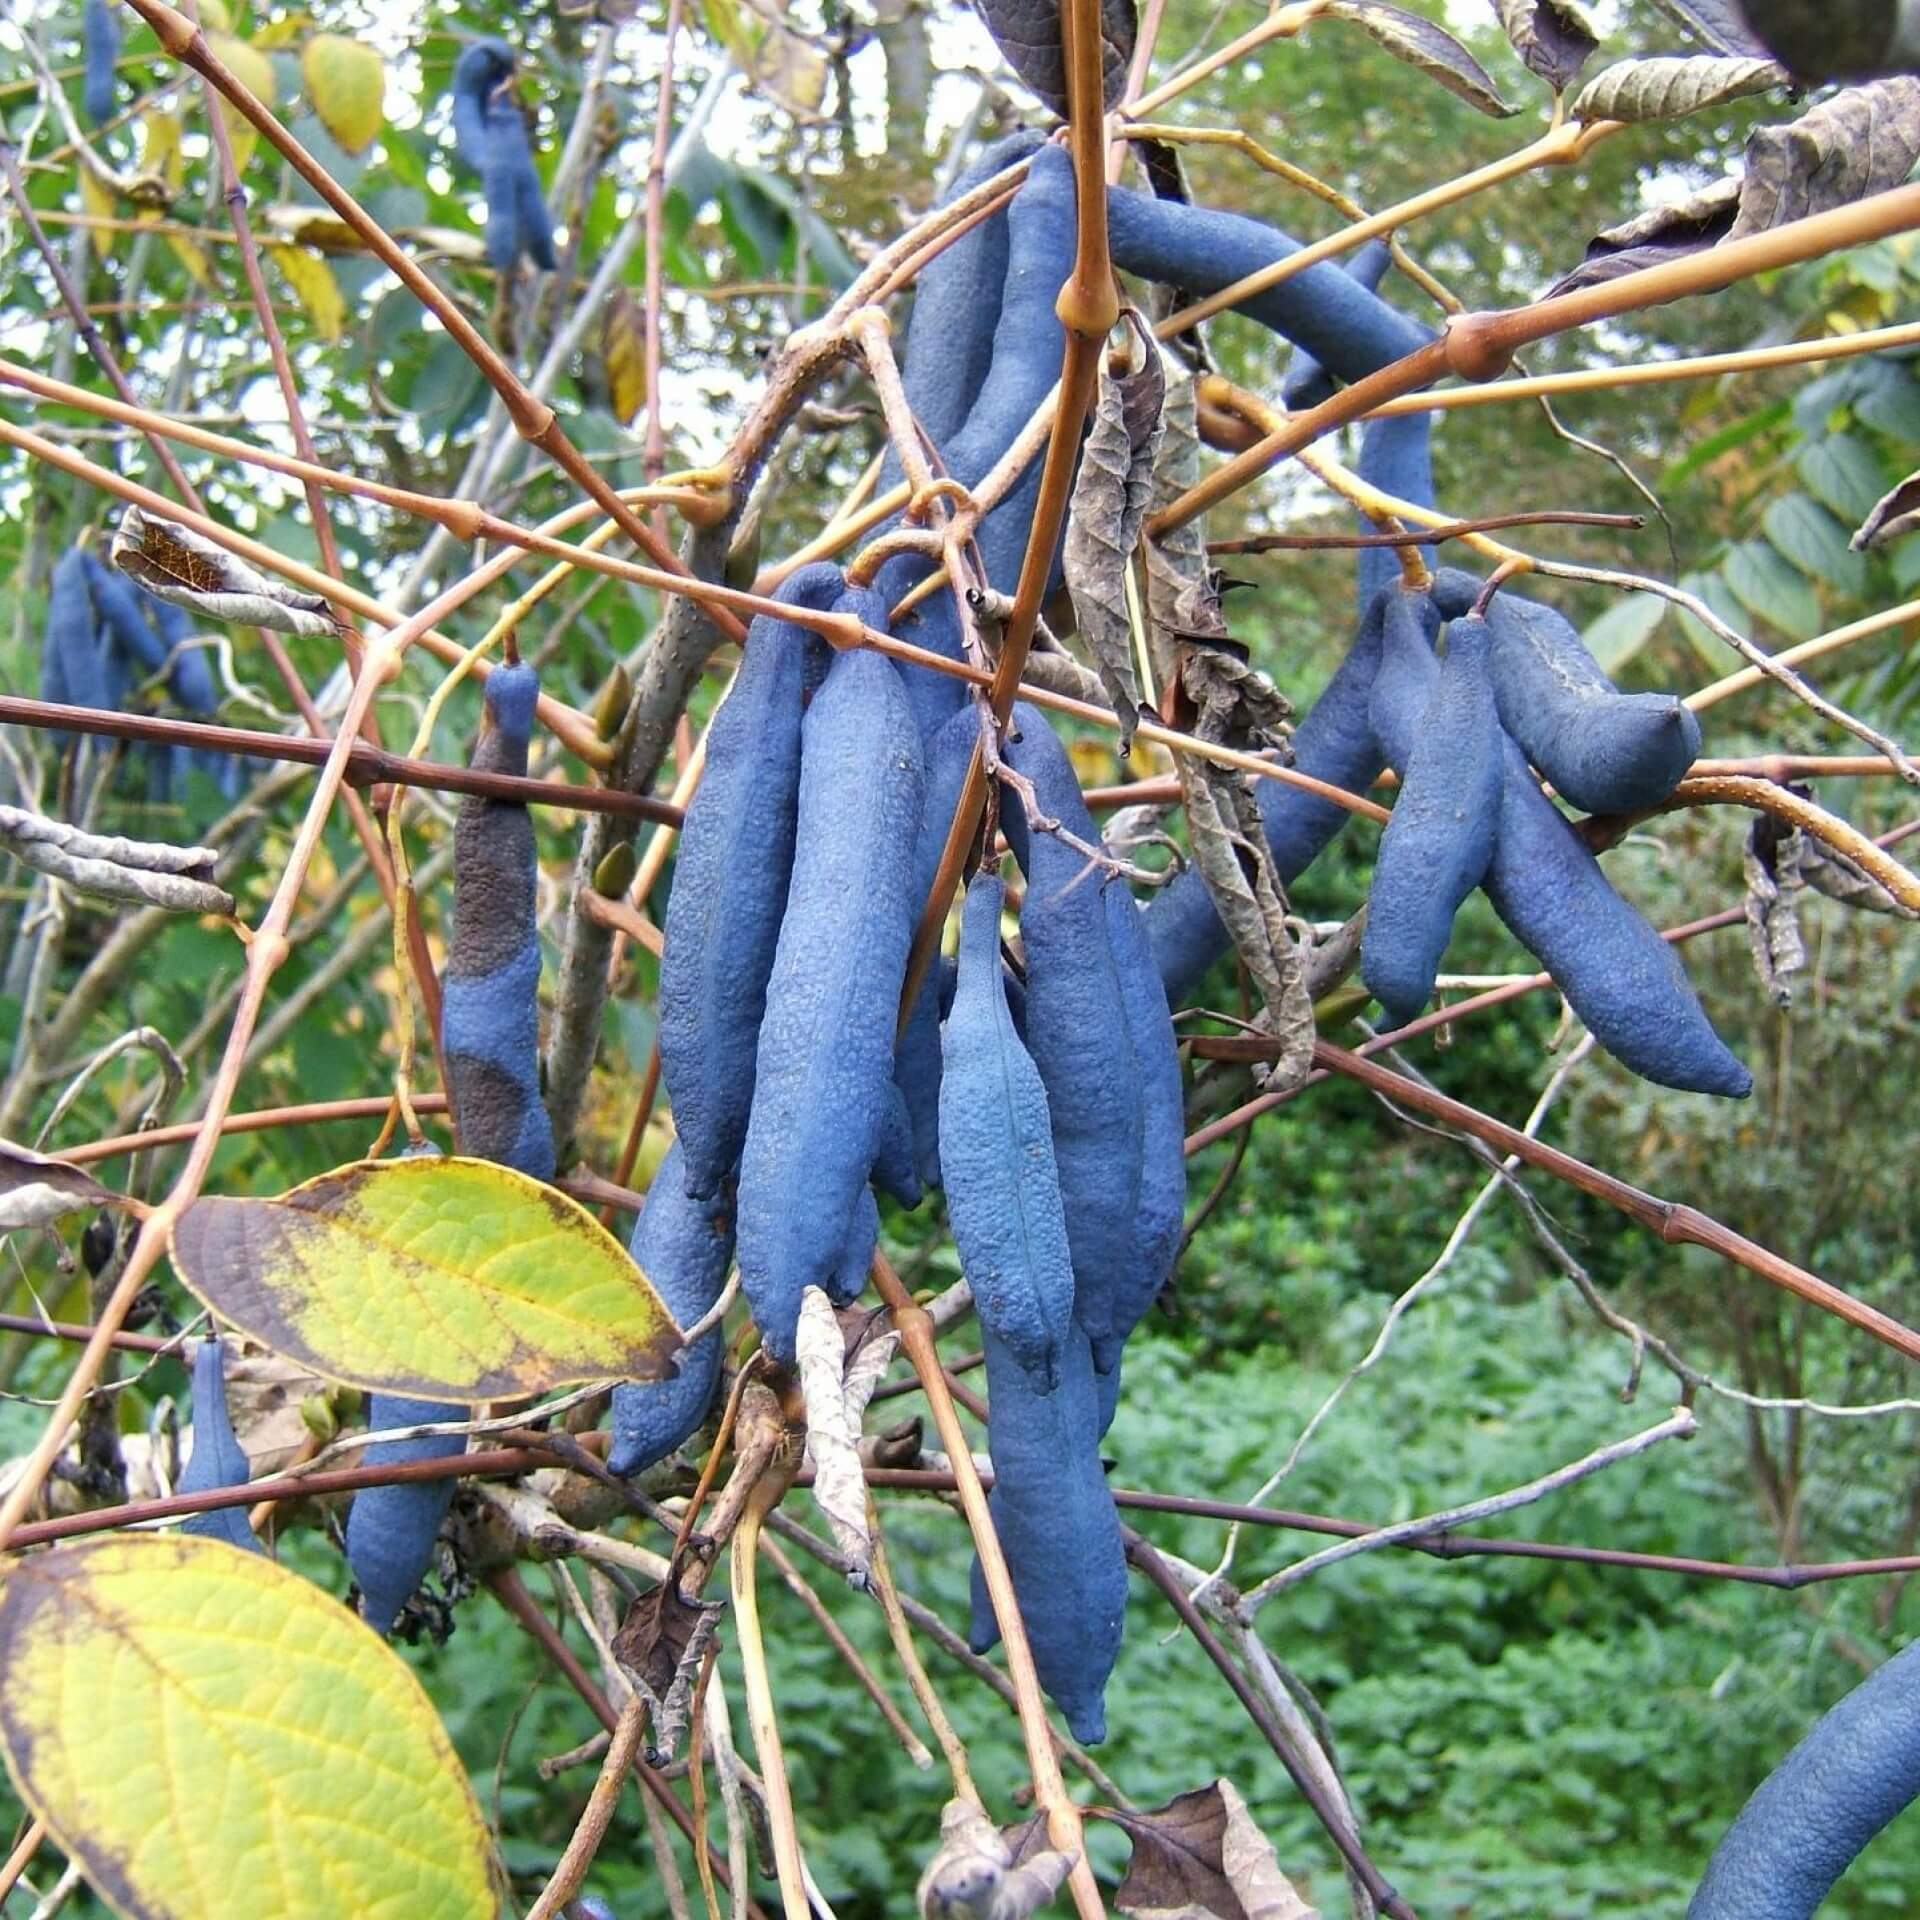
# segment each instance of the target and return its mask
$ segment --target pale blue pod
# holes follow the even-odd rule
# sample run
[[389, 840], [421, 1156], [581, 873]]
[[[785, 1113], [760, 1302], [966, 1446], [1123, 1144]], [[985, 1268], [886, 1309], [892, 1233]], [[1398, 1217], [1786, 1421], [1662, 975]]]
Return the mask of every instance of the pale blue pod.
[[[175, 1490], [183, 1494], [200, 1493], [246, 1485], [251, 1476], [250, 1463], [235, 1434], [227, 1407], [223, 1347], [217, 1336], [198, 1342], [192, 1365], [193, 1432], [191, 1449]], [[220, 1540], [249, 1551], [264, 1552], [243, 1505], [192, 1515], [182, 1523], [183, 1533]]]

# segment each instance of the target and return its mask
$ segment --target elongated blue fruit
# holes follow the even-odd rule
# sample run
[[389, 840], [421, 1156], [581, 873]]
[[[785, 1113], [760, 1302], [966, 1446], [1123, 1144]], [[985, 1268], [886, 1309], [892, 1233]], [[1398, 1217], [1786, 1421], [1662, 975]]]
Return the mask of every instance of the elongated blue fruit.
[[[179, 653], [169, 672], [168, 685], [173, 698], [187, 711], [198, 714], [210, 714], [218, 709], [220, 698], [207, 652], [197, 649]], [[164, 654], [170, 654], [195, 632], [193, 619], [184, 608], [141, 591], [140, 596], [146, 617], [158, 632]], [[230, 769], [237, 776], [240, 763], [235, 755], [207, 755], [217, 771]]]
[[[685, 818], [665, 919], [658, 1005], [662, 1072], [684, 1156], [684, 1177], [694, 1198], [710, 1198], [738, 1165], [753, 1097], [758, 1037], [793, 865], [806, 674], [819, 645], [806, 629], [762, 615], [748, 629], [738, 674], [709, 731], [706, 770]], [[845, 587], [839, 568], [821, 562], [796, 572], [778, 595], [791, 606], [825, 611]]]
[[[536, 923], [536, 860], [532, 826], [524, 805], [471, 796], [462, 801], [456, 820], [454, 906], [444, 986], [443, 1031], [450, 1095], [463, 1153], [508, 1165], [539, 1180], [551, 1180], [556, 1164], [551, 1128], [540, 1094], [537, 1002], [540, 960]], [[348, 1559], [360, 1588], [362, 1615], [377, 1632], [389, 1632], [428, 1568], [454, 1484], [451, 1480], [371, 1488], [356, 1496], [347, 1527]], [[485, 684], [483, 723], [469, 762], [477, 770], [524, 775], [540, 682], [531, 665], [498, 667]], [[464, 1407], [374, 1393], [368, 1415], [373, 1430], [461, 1419]], [[377, 1445], [366, 1450], [367, 1464], [448, 1457], [464, 1450], [464, 1439], [443, 1436]]]
[[923, 1186], [916, 1168], [913, 1125], [904, 1095], [896, 1077], [889, 1089], [884, 1120], [872, 1176], [875, 1185], [904, 1207], [916, 1208], [923, 1196]]
[[[1431, 457], [1432, 413], [1423, 413], [1374, 419], [1366, 428], [1356, 469], [1359, 477], [1378, 489], [1417, 506], [1432, 508], [1435, 496]], [[1371, 606], [1377, 595], [1400, 582], [1402, 571], [1396, 548], [1361, 548], [1358, 563], [1358, 595], [1361, 608]], [[1418, 550], [1430, 570], [1434, 564], [1434, 549], [1425, 545]], [[1375, 531], [1373, 523], [1362, 516], [1362, 531]]]
[[62, 703], [110, 711], [117, 708], [108, 672], [107, 647], [88, 591], [87, 556], [77, 548], [63, 557], [53, 574], [43, 647], [42, 686], [46, 698]]
[[979, 1316], [1042, 1394], [1058, 1385], [1062, 1347], [1073, 1321], [1075, 1282], [1053, 1145], [1048, 1099], [1038, 1069], [1015, 1033], [1002, 984], [1000, 922], [1005, 890], [998, 878], [983, 872], [968, 885], [954, 1001], [941, 1034], [944, 1070], [940, 1093], [942, 1173], [954, 1237]]
[[84, 46], [85, 80], [83, 102], [91, 125], [100, 126], [112, 117], [116, 102], [116, 66], [122, 43], [122, 30], [116, 7], [107, 0], [86, 0], [84, 19]]
[[505, 91], [516, 67], [514, 51], [503, 41], [488, 38], [465, 48], [456, 65], [453, 83], [453, 122], [457, 149], [468, 166], [479, 175], [487, 202], [487, 251], [490, 262], [501, 272], [510, 271], [523, 255], [531, 255], [536, 265], [551, 272], [556, 266], [550, 219], [533, 164], [524, 116], [517, 102]]
[[[1751, 1076], [1714, 1032], [1672, 947], [1611, 886], [1589, 847], [1539, 788], [1518, 749], [1504, 737], [1499, 824], [1483, 889], [1503, 921], [1546, 970], [1603, 1047], [1641, 1077], [1683, 1090], [1743, 1098], [1751, 1089]], [[1372, 710], [1391, 759], [1408, 751], [1439, 673], [1439, 663], [1404, 648], [1381, 671]]]
[[864, 1187], [858, 1196], [834, 1270], [821, 1284], [835, 1308], [850, 1306], [861, 1297], [868, 1283], [879, 1238], [880, 1222], [877, 1204], [871, 1187]]
[[[1283, 403], [1289, 410], [1303, 411], [1323, 403], [1335, 392], [1335, 380], [1320, 363], [1304, 350], [1296, 350], [1284, 379], [1282, 390]], [[1392, 260], [1391, 249], [1384, 240], [1375, 239], [1347, 258], [1343, 268], [1349, 278], [1369, 291], [1377, 291]]]
[[[234, 1432], [227, 1407], [223, 1347], [218, 1337], [200, 1341], [193, 1360], [193, 1445], [175, 1490], [181, 1493], [199, 1493], [241, 1486], [251, 1478], [251, 1465]], [[255, 1552], [263, 1551], [243, 1505], [192, 1515], [182, 1524], [183, 1533], [215, 1539]]]
[[[630, 1252], [680, 1327], [685, 1330], [707, 1314], [719, 1299], [733, 1255], [734, 1229], [729, 1196], [703, 1202], [687, 1196], [680, 1144], [676, 1141], [659, 1165], [631, 1239]], [[624, 1478], [664, 1460], [698, 1430], [713, 1402], [724, 1356], [723, 1331], [716, 1325], [678, 1355], [678, 1371], [663, 1381], [617, 1385], [612, 1396], [612, 1444], [607, 1458], [610, 1470]]]
[[[944, 970], [937, 980], [931, 967], [900, 1036], [894, 1071], [912, 1129], [916, 1170], [924, 1187], [937, 1187], [941, 1181], [939, 1150], [939, 1108], [942, 1067], [940, 1022], [944, 1015], [939, 989], [948, 976]], [[913, 879], [916, 915], [931, 891], [979, 735], [979, 719], [970, 704], [950, 717], [927, 742], [925, 794], [915, 847]]]
[[1687, 1910], [1687, 1920], [1810, 1920], [1842, 1873], [1884, 1827], [1920, 1794], [1920, 1643], [1891, 1658], [1826, 1714], [1754, 1793], [1716, 1852]]
[[[1054, 833], [1029, 832], [1021, 802], [1010, 788], [1003, 797], [1002, 825], [1028, 882], [1020, 919], [1027, 964], [1026, 1043], [1046, 1090], [1076, 1286], [1075, 1317], [1091, 1339], [1095, 1366], [1107, 1372], [1119, 1353], [1121, 1303], [1137, 1301], [1142, 1289], [1138, 1228], [1143, 1156], [1144, 1100], [1102, 894], [1102, 875]], [[1039, 710], [1020, 702], [1004, 757], [1032, 785], [1042, 812], [1091, 845], [1100, 842], [1066, 750]]]
[[878, 1149], [892, 1083], [895, 1021], [918, 904], [912, 897], [913, 855], [924, 788], [920, 738], [899, 674], [881, 654], [857, 650], [836, 656], [803, 721], [796, 852], [760, 1029], [754, 1090], [740, 1174], [739, 1256], [742, 1284], [765, 1342], [776, 1359], [791, 1365], [801, 1294], [834, 1272]]
[[[1556, 609], [1502, 590], [1490, 601], [1486, 621], [1491, 638], [1489, 673], [1502, 724], [1527, 757], [1569, 802], [1591, 813], [1622, 812], [1657, 806], [1670, 795], [1698, 755], [1702, 736], [1697, 718], [1674, 696], [1654, 693], [1624, 694], [1617, 689], [1585, 647], [1573, 626]], [[1470, 606], [1483, 584], [1473, 576], [1450, 568], [1436, 577], [1435, 599], [1450, 616], [1463, 597]]]
[[[1504, 745], [1487, 670], [1489, 643], [1485, 623], [1467, 618], [1450, 626], [1448, 651], [1402, 764], [1403, 788], [1381, 841], [1362, 948], [1362, 977], [1396, 1026], [1414, 1017], [1430, 997], [1458, 908], [1485, 877], [1493, 852], [1505, 766]], [[1387, 664], [1408, 648], [1431, 660], [1419, 606], [1405, 593], [1388, 594], [1383, 640]], [[1376, 698], [1391, 668], [1383, 663]]]
[[[1279, 230], [1248, 217], [1114, 188], [1108, 192], [1111, 257], [1120, 268], [1206, 297], [1299, 251], [1299, 244]], [[1324, 261], [1245, 301], [1238, 309], [1300, 347], [1340, 380], [1354, 381], [1428, 344], [1433, 334], [1382, 299], [1337, 264]]]
[[[1086, 1337], [1071, 1327], [1064, 1344], [1060, 1384], [1052, 1394], [1036, 1393], [1030, 1377], [989, 1327], [982, 1327], [990, 1400], [989, 1445], [996, 1479], [989, 1502], [1041, 1683], [1064, 1715], [1075, 1738], [1088, 1746], [1105, 1738], [1104, 1688], [1118, 1655], [1124, 1627], [1126, 1570], [1119, 1518], [1100, 1460], [1098, 1391]], [[972, 1571], [972, 1646], [983, 1653], [999, 1636], [978, 1561]]]
[[[1387, 761], [1369, 719], [1369, 698], [1380, 651], [1380, 612], [1374, 607], [1362, 621], [1354, 644], [1322, 695], [1296, 727], [1292, 742], [1297, 770], [1349, 791], [1365, 793]], [[1199, 872], [1191, 866], [1156, 894], [1144, 913], [1144, 927], [1168, 1000], [1176, 1004], [1185, 999], [1229, 946], [1228, 936]], [[1352, 817], [1345, 809], [1296, 787], [1261, 779], [1255, 796], [1280, 880], [1290, 887]]]
[[1171, 1279], [1185, 1225], [1186, 1172], [1184, 1087], [1170, 1008], [1146, 935], [1142, 914], [1125, 886], [1116, 882], [1106, 888], [1105, 903], [1114, 965], [1120, 988], [1128, 1041], [1137, 1066], [1142, 1098], [1142, 1159], [1137, 1231], [1140, 1259], [1136, 1288], [1116, 1295], [1115, 1333], [1124, 1342]]

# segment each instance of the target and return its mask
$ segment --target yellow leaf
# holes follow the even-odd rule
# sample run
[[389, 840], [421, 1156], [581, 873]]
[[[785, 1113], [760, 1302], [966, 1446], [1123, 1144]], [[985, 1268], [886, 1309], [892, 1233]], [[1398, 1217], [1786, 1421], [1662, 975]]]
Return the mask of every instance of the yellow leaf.
[[313, 28], [312, 16], [303, 10], [262, 24], [256, 24], [252, 44], [263, 51], [277, 50], [291, 46]]
[[302, 53], [302, 74], [315, 111], [335, 139], [349, 152], [359, 154], [371, 143], [383, 127], [385, 63], [376, 49], [342, 35], [318, 34], [307, 41]]
[[316, 1586], [259, 1555], [198, 1537], [124, 1534], [67, 1545], [13, 1566], [0, 1596], [0, 1743], [20, 1795], [115, 1913], [136, 1920], [493, 1920], [486, 1832], [464, 1770], [418, 1680], [375, 1634]]
[[731, 54], [743, 69], [751, 70], [755, 51], [764, 32], [762, 23], [744, 13], [737, 0], [705, 0], [705, 13], [708, 30], [714, 39]]
[[817, 118], [825, 97], [829, 68], [827, 59], [814, 45], [775, 22], [768, 25], [746, 66], [752, 81], [800, 120]]
[[265, 250], [295, 292], [321, 339], [331, 342], [339, 339], [345, 330], [346, 310], [344, 298], [331, 268], [320, 255], [303, 247], [269, 243]]
[[[246, 88], [265, 104], [272, 106], [277, 91], [273, 63], [252, 45], [222, 33], [208, 34], [209, 48]], [[257, 141], [255, 129], [224, 96], [218, 105], [233, 146], [236, 169], [243, 173]]]
[[200, 0], [198, 11], [200, 24], [210, 34], [230, 34], [232, 29], [231, 13], [223, 0]]
[[184, 157], [181, 146], [183, 126], [180, 114], [150, 110], [142, 116], [142, 169], [162, 179], [170, 196], [177, 196], [184, 184]]
[[170, 247], [195, 282], [204, 289], [212, 290], [214, 283], [209, 257], [197, 241], [182, 233], [170, 232], [164, 235]]
[[360, 253], [366, 251], [366, 243], [350, 224], [326, 207], [282, 203], [264, 209], [264, 220], [282, 240], [314, 248], [323, 253]]
[[[97, 223], [113, 222], [119, 218], [118, 202], [111, 190], [84, 164], [78, 171], [83, 209]], [[112, 254], [117, 236], [113, 225], [95, 223], [90, 230], [95, 251], [103, 260]]]
[[626, 288], [618, 289], [606, 307], [602, 330], [602, 347], [612, 411], [622, 424], [631, 424], [647, 397], [643, 307]]
[[175, 1225], [171, 1254], [184, 1281], [217, 1313], [269, 1348], [347, 1385], [445, 1401], [504, 1399], [594, 1378], [665, 1378], [679, 1337], [667, 1309], [623, 1247], [591, 1214], [551, 1186], [485, 1160], [447, 1157], [350, 1163], [274, 1199], [203, 1197]]

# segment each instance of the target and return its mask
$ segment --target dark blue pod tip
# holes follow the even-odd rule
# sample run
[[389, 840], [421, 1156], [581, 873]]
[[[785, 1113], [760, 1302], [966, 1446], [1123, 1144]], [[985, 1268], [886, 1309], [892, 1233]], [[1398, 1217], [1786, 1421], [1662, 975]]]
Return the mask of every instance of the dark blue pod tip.
[[531, 664], [522, 663], [497, 667], [487, 679], [484, 694], [487, 715], [494, 727], [508, 740], [523, 748], [530, 740], [540, 689], [538, 672]]

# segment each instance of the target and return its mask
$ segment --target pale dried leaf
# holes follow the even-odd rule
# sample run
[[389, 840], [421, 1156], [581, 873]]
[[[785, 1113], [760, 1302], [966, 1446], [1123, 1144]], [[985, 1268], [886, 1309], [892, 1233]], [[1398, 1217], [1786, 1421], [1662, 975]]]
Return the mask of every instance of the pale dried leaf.
[[1058, 1853], [1034, 1843], [1045, 1835], [1043, 1815], [1002, 1831], [971, 1801], [955, 1798], [942, 1810], [942, 1842], [918, 1881], [916, 1904], [920, 1920], [1023, 1920], [1050, 1901], [1067, 1878], [1076, 1855]]
[[632, 1685], [649, 1703], [648, 1744], [650, 1763], [663, 1766], [671, 1758], [689, 1718], [696, 1677], [724, 1606], [692, 1597], [681, 1590], [677, 1568], [671, 1578], [635, 1598], [611, 1644], [612, 1652]]
[[1307, 1904], [1280, 1871], [1271, 1846], [1257, 1828], [1237, 1790], [1224, 1778], [1151, 1811], [1107, 1811], [1105, 1816], [1126, 1831], [1134, 1844], [1129, 1870], [1113, 1902], [1121, 1912], [1148, 1920], [1318, 1920], [1317, 1910]]
[[1579, 94], [1571, 110], [1574, 118], [1585, 123], [1609, 120], [1638, 123], [1677, 118], [1789, 83], [1785, 69], [1773, 60], [1704, 56], [1662, 56], [1623, 60], [1597, 74]]
[[[1180, 635], [1190, 632], [1196, 597], [1201, 595], [1210, 572], [1203, 518], [1195, 518], [1164, 537], [1147, 540], [1144, 556], [1149, 659], [1157, 681], [1164, 685], [1174, 672]], [[1201, 466], [1195, 379], [1192, 371], [1179, 357], [1163, 354], [1164, 386], [1162, 436], [1153, 472], [1151, 506], [1156, 513], [1198, 482]]]
[[118, 1197], [78, 1167], [0, 1139], [0, 1232], [47, 1226], [70, 1213], [118, 1203]]
[[867, 1522], [867, 1489], [858, 1454], [860, 1416], [849, 1408], [845, 1385], [846, 1351], [840, 1324], [824, 1291], [810, 1285], [803, 1294], [796, 1338], [797, 1368], [806, 1405], [807, 1457], [815, 1470], [811, 1493], [849, 1564], [849, 1581], [864, 1588], [870, 1573], [872, 1548]]
[[1768, 49], [1753, 31], [1742, 10], [1743, 0], [1658, 0], [1658, 4], [1672, 17], [1695, 33], [1717, 52], [1744, 57], [1765, 57]]
[[110, 547], [110, 563], [157, 597], [213, 618], [309, 636], [331, 636], [338, 630], [327, 602], [318, 596], [301, 593], [263, 575], [215, 542], [173, 521], [149, 518], [136, 506], [127, 507]]
[[1547, 289], [1544, 298], [1611, 279], [1712, 247], [1727, 236], [1738, 213], [1742, 183], [1731, 176], [1678, 201], [1653, 208], [1598, 234], [1588, 247], [1583, 262]]
[[1494, 0], [1501, 24], [1525, 65], [1557, 94], [1569, 87], [1601, 41], [1583, 9], [1568, 0]]
[[1740, 211], [1729, 236], [1736, 239], [1882, 192], [1903, 183], [1920, 153], [1920, 79], [1901, 76], [1843, 89], [1790, 124], [1758, 129], [1748, 141]]
[[181, 912], [230, 916], [236, 911], [233, 897], [210, 880], [219, 858], [214, 850], [90, 834], [64, 823], [15, 807], [0, 807], [0, 843], [25, 863], [90, 896]]
[[1877, 880], [1843, 854], [1812, 837], [1803, 834], [1798, 866], [1802, 878], [1816, 891], [1840, 903], [1861, 910], [1914, 921], [1920, 917]]
[[1460, 41], [1427, 19], [1381, 0], [1329, 0], [1326, 16], [1356, 24], [1395, 57], [1419, 69], [1477, 110], [1497, 118], [1511, 117], [1515, 110], [1500, 96], [1490, 76]]
[[1798, 895], [1805, 889], [1795, 843], [1802, 837], [1797, 833], [1780, 834], [1773, 818], [1764, 815], [1752, 822], [1743, 854], [1743, 871], [1746, 883], [1745, 913], [1750, 953], [1763, 988], [1777, 1007], [1786, 1008], [1793, 998], [1792, 977], [1805, 969], [1807, 957], [1798, 917]]
[[847, 1360], [843, 1380], [843, 1395], [848, 1415], [857, 1436], [868, 1404], [892, 1363], [899, 1343], [897, 1334], [890, 1331], [861, 1341]]
[[[974, 0], [974, 7], [1017, 76], [1052, 112], [1064, 119], [1068, 114], [1060, 0]], [[1137, 23], [1134, 0], [1101, 0], [1101, 18], [1104, 106], [1110, 109], [1118, 102], [1135, 44]]]
[[1881, 547], [1920, 528], [1920, 471], [1906, 477], [1880, 499], [1852, 537], [1851, 544], [1857, 552]]
[[1120, 722], [1119, 753], [1130, 753], [1140, 699], [1126, 589], [1130, 565], [1154, 487], [1154, 465], [1163, 439], [1164, 367], [1158, 351], [1149, 347], [1138, 370], [1116, 377], [1102, 354], [1094, 414], [1075, 486], [1063, 551], [1063, 566], [1079, 629], [1092, 651], [1104, 690]]

